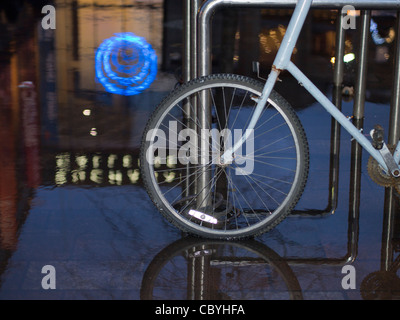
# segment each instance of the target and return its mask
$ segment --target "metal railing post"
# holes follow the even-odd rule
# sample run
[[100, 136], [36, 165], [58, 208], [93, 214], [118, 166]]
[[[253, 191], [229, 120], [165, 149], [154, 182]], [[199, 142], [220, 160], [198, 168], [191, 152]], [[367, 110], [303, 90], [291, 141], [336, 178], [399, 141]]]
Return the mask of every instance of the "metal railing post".
[[[197, 77], [197, 14], [200, 6], [201, 0], [184, 0], [183, 20], [184, 24], [183, 41], [182, 78], [183, 82], [187, 82]], [[184, 121], [187, 127], [196, 131], [198, 130], [196, 123], [193, 119], [197, 119], [197, 98], [191, 98], [185, 102], [183, 106], [185, 121]], [[187, 178], [184, 187], [184, 191], [185, 197], [196, 193], [197, 183], [192, 183], [197, 180], [197, 175], [196, 170], [192, 168], [188, 165], [186, 169], [186, 174]]]
[[191, 40], [192, 27], [191, 6], [191, 2], [194, 0], [184, 0], [183, 19], [184, 28], [183, 33], [183, 47], [182, 70], [182, 78], [183, 82], [190, 81], [192, 69], [191, 58], [192, 45]]
[[[328, 205], [325, 211], [328, 213], [334, 213], [337, 207], [338, 197], [339, 171], [340, 136], [341, 128], [338, 122], [332, 117], [331, 124], [331, 136], [330, 161], [329, 192]], [[345, 36], [345, 30], [343, 27], [343, 14], [341, 10], [339, 10], [337, 15], [336, 28], [335, 59], [335, 64], [333, 78], [333, 95], [332, 99], [337, 108], [341, 111], [342, 103], [342, 89], [344, 69]]]
[[385, 189], [384, 215], [383, 218], [382, 244], [381, 251], [381, 270], [388, 271], [392, 264], [394, 255], [393, 254], [393, 236], [395, 216], [398, 209], [398, 200], [396, 196], [396, 192], [393, 187]]
[[365, 101], [365, 97], [367, 78], [368, 51], [370, 29], [371, 11], [369, 10], [363, 10], [361, 13], [361, 26], [360, 43], [358, 60], [357, 69], [357, 81], [355, 91], [355, 97], [354, 101], [353, 114], [355, 119], [364, 119]]
[[183, 54], [182, 65], [183, 63], [182, 71], [183, 75], [182, 77], [184, 82], [189, 81], [197, 77], [197, 16], [202, 0], [184, 0], [183, 21], [184, 25], [183, 40]]
[[396, 145], [400, 138], [400, 47], [399, 49], [400, 41], [400, 11], [398, 11], [397, 15], [396, 34], [397, 32], [396, 47], [396, 54], [394, 64], [394, 73], [392, 94], [392, 98], [390, 115], [389, 134], [388, 145]]
[[[351, 147], [351, 161], [350, 184], [349, 205], [348, 240], [348, 252], [351, 252], [354, 260], [357, 254], [357, 247], [359, 231], [359, 212], [360, 202], [361, 180], [362, 156], [362, 147], [354, 140]], [[358, 66], [357, 67], [357, 81], [355, 91], [355, 97], [353, 109], [354, 118], [353, 123], [359, 129], [363, 128], [365, 104], [366, 81], [367, 77], [368, 48], [371, 14], [370, 10], [366, 10], [361, 12], [361, 29]]]
[[[388, 145], [396, 145], [400, 138], [400, 58], [400, 10], [397, 14], [396, 31], [397, 35], [396, 44], [396, 55], [394, 61], [394, 73], [391, 105], [389, 122], [389, 128]], [[382, 248], [381, 259], [382, 263], [381, 270], [390, 270], [393, 260], [393, 245], [392, 243], [395, 215], [398, 210], [398, 200], [395, 194], [394, 188], [387, 188], [385, 191], [385, 198], [383, 227], [382, 238]]]
[[202, 1], [203, 0], [192, 0], [191, 11], [190, 10], [191, 18], [191, 75], [192, 79], [197, 78], [197, 67], [198, 55], [197, 57], [198, 51], [198, 44], [197, 40], [198, 38], [197, 21], [197, 17]]
[[[333, 78], [333, 82], [334, 86], [340, 88], [343, 82], [344, 66], [345, 39], [345, 30], [343, 27], [343, 13], [339, 10], [337, 15], [336, 28], [336, 32], [335, 55], [335, 65]], [[340, 92], [341, 94], [341, 89]]]

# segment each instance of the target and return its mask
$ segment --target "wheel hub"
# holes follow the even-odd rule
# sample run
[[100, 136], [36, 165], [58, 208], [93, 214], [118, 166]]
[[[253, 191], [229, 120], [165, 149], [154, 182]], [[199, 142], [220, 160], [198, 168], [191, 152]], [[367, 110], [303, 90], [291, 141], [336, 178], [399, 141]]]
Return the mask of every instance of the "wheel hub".
[[229, 157], [223, 157], [223, 151], [218, 158], [217, 161], [217, 165], [222, 168], [224, 168], [233, 163], [234, 159], [234, 154], [233, 154]]

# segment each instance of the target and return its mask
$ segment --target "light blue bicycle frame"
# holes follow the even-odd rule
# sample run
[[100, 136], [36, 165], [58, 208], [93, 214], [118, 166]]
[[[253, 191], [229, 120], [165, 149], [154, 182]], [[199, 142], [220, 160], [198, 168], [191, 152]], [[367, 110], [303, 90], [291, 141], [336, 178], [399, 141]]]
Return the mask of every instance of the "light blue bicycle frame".
[[[340, 125], [344, 127], [347, 132], [376, 160], [385, 171], [389, 171], [381, 153], [371, 145], [372, 144], [349, 120], [290, 60], [298, 38], [311, 7], [312, 0], [299, 0], [294, 11], [283, 40], [274, 62], [271, 72], [266, 82], [261, 96], [255, 99], [257, 105], [245, 134], [242, 139], [236, 143], [233, 147], [225, 151], [221, 157], [221, 161], [227, 163], [233, 161], [233, 154], [245, 141], [248, 137], [248, 133], [254, 128], [258, 120], [276, 82], [281, 71], [286, 70], [291, 73], [296, 80], [313, 96]], [[400, 141], [394, 153], [394, 160], [397, 165], [400, 159]]]

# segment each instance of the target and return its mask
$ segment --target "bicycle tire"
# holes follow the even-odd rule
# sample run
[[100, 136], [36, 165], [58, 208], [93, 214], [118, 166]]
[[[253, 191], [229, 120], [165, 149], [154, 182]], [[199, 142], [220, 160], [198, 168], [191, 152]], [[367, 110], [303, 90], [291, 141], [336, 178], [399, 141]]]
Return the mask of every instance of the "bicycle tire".
[[[254, 96], [260, 96], [263, 88], [263, 83], [247, 77], [227, 74], [220, 74], [195, 79], [177, 88], [164, 99], [150, 117], [143, 134], [140, 159], [142, 176], [146, 190], [155, 205], [168, 221], [186, 233], [207, 238], [220, 239], [242, 239], [256, 236], [271, 230], [285, 218], [296, 205], [305, 187], [309, 166], [309, 152], [307, 139], [303, 128], [294, 110], [286, 100], [273, 91], [254, 130], [252, 139], [248, 139], [241, 149], [246, 149], [246, 156], [235, 154], [235, 160], [225, 165], [214, 161], [218, 155], [205, 164], [198, 163], [193, 167], [191, 162], [184, 164], [173, 161], [172, 166], [164, 161], [184, 149], [182, 154], [187, 155], [188, 150], [183, 148], [191, 139], [182, 140], [180, 146], [176, 141], [172, 149], [160, 148], [155, 153], [152, 148], [156, 142], [170, 145], [174, 131], [168, 131], [173, 123], [176, 135], [183, 129], [188, 129], [194, 124], [199, 125], [198, 119], [189, 117], [187, 113], [195, 113], [197, 108], [193, 101], [197, 100], [197, 104], [205, 104], [204, 92], [209, 98], [207, 104], [211, 110], [208, 129], [226, 130], [231, 133], [237, 130], [245, 130], [255, 106]], [[199, 182], [196, 176], [206, 172], [210, 177], [208, 184], [197, 186]], [[248, 160], [253, 171], [246, 172], [238, 163], [248, 165]], [[201, 191], [208, 197], [200, 202]], [[161, 175], [165, 177], [164, 181], [159, 181]], [[218, 142], [223, 144], [220, 136]], [[187, 156], [186, 160], [195, 158]]]

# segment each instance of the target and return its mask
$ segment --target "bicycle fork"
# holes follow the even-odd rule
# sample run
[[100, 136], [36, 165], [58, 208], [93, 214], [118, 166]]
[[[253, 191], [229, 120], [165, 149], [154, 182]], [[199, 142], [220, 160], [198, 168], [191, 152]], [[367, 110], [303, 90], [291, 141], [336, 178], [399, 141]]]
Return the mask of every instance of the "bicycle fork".
[[349, 120], [291, 61], [291, 56], [304, 24], [306, 18], [311, 8], [312, 0], [305, 0], [303, 1], [298, 1], [284, 37], [273, 64], [272, 69], [265, 84], [263, 91], [260, 97], [252, 99], [257, 102], [257, 104], [247, 129], [241, 140], [240, 140], [232, 147], [225, 151], [221, 157], [221, 163], [226, 164], [232, 163], [234, 157], [234, 153], [241, 147], [250, 135], [256, 124], [278, 79], [280, 73], [284, 70], [288, 70], [296, 79], [326, 110], [359, 143], [379, 164], [388, 174], [396, 177], [400, 177], [400, 170], [398, 164], [400, 160], [400, 140], [397, 145], [393, 156], [384, 142], [377, 149], [376, 142], [377, 135], [381, 139], [382, 133], [375, 129], [370, 133], [374, 143], [372, 144]]

